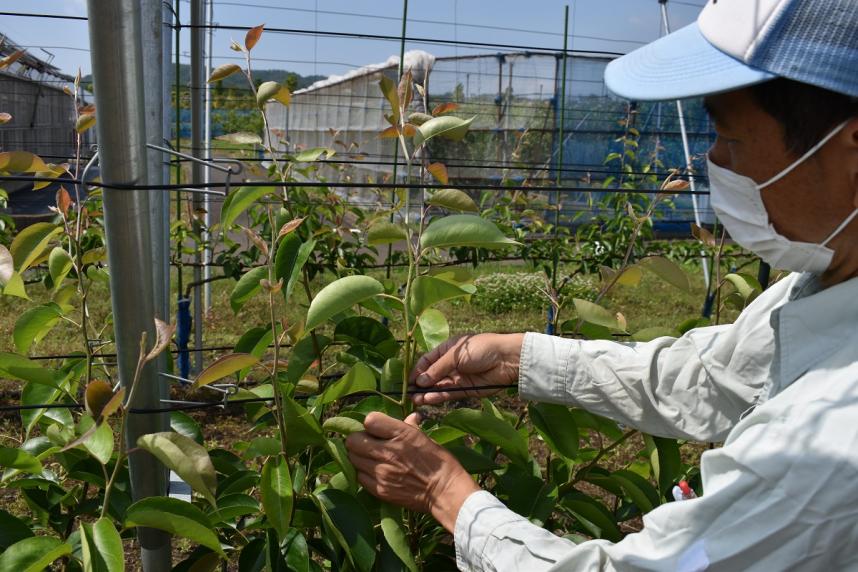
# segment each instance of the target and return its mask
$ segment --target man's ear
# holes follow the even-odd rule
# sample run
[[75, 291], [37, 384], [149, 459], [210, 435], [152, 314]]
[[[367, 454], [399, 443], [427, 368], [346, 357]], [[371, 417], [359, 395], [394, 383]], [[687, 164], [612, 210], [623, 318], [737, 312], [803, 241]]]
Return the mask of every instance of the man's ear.
[[847, 159], [850, 180], [852, 184], [853, 194], [853, 206], [858, 210], [858, 116], [849, 121], [845, 127], [843, 140], [847, 146], [847, 151], [846, 155]]

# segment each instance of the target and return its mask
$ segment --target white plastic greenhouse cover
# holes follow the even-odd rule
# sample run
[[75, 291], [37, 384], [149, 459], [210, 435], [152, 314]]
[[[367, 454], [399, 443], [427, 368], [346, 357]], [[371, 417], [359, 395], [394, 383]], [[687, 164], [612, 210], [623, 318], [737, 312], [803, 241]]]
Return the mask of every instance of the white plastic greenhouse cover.
[[[295, 94], [302, 94], [375, 72], [380, 70], [399, 65], [399, 56], [393, 55], [388, 58], [385, 62], [367, 65], [350, 71], [343, 75], [332, 75], [325, 79], [318, 81], [303, 89], [296, 91]], [[431, 70], [435, 62], [435, 56], [427, 52], [420, 50], [411, 50], [404, 53], [404, 70], [411, 70], [418, 77], [426, 72]]]

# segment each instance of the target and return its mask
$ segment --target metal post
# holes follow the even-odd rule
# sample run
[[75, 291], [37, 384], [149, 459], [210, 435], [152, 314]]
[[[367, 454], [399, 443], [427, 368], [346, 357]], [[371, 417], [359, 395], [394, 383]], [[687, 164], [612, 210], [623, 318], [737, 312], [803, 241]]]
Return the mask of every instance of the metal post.
[[[162, 2], [162, 70], [161, 74], [162, 86], [161, 90], [162, 106], [162, 113], [161, 144], [170, 139], [171, 127], [171, 95], [172, 77], [168, 72], [171, 68], [172, 38], [170, 23], [173, 19], [171, 7], [168, 2]], [[169, 193], [165, 191], [162, 205], [161, 234], [166, 245], [162, 264], [164, 276], [163, 287], [164, 295], [163, 310], [165, 321], [169, 321], [171, 292], [170, 235], [170, 198]], [[161, 167], [161, 175], [163, 183], [169, 183], [171, 173], [170, 162], [162, 156]], [[167, 384], [164, 384], [164, 391], [167, 392]], [[178, 0], [174, 0], [177, 5]]]
[[[204, 235], [204, 239], [207, 245], [203, 254], [203, 260], [206, 265], [203, 269], [203, 278], [206, 282], [204, 286], [204, 307], [206, 311], [210, 310], [212, 305], [211, 292], [211, 282], [207, 281], [211, 278], [211, 269], [209, 265], [213, 258], [213, 246], [209, 243], [211, 236], [208, 230], [212, 223], [212, 204], [208, 193], [203, 198], [205, 211], [204, 217], [206, 230]], [[211, 146], [212, 129], [211, 120], [212, 98], [212, 89], [210, 84], [205, 83], [205, 92], [204, 139], [203, 137], [204, 154], [207, 159], [212, 157]], [[207, 31], [207, 36], [205, 56], [206, 60], [205, 78], [210, 77], [212, 65], [213, 28], [209, 27]], [[213, 0], [206, 0], [207, 8], [207, 21], [208, 25], [213, 25]], [[204, 169], [204, 179], [205, 183], [211, 182], [211, 168], [207, 165]]]
[[[200, 159], [203, 154], [202, 140], [203, 134], [202, 124], [204, 103], [203, 98], [204, 93], [203, 62], [204, 35], [202, 27], [204, 23], [204, 11], [203, 0], [191, 0], [191, 40], [190, 61], [191, 73], [190, 83], [191, 99], [191, 154]], [[193, 320], [195, 356], [194, 367], [197, 372], [202, 371], [202, 323], [203, 319], [202, 280], [202, 253], [197, 251], [195, 255], [194, 280], [194, 311]], [[202, 226], [199, 222], [199, 212], [203, 207], [202, 196], [195, 192], [192, 196], [192, 204], [194, 212], [194, 235], [201, 236]], [[203, 165], [194, 161], [192, 165], [192, 184], [199, 184], [203, 182]]]
[[[405, 43], [407, 24], [408, 0], [403, 0], [403, 11], [400, 44], [400, 56], [398, 70], [398, 77], [400, 80], [404, 71], [404, 63]], [[394, 151], [392, 179], [395, 184], [398, 177], [399, 140], [394, 140]], [[392, 254], [392, 245], [388, 244], [386, 276], [389, 280], [391, 276]], [[391, 206], [396, 202], [396, 189], [391, 190]], [[390, 213], [390, 222], [394, 222], [394, 212]], [[410, 195], [410, 189], [406, 191]], [[410, 207], [410, 200], [407, 207]], [[406, 210], [406, 217], [408, 216]]]
[[[566, 5], [564, 11], [564, 34], [563, 51], [561, 61], [562, 71], [561, 75], [562, 79], [561, 83], [559, 109], [558, 142], [558, 150], [556, 180], [556, 185], [560, 187], [562, 180], [564, 157], [564, 138], [567, 77], [569, 22], [569, 6]], [[552, 276], [552, 288], [556, 291], [558, 283], [559, 261], [559, 231], [561, 202], [559, 191], [554, 191], [555, 210], [554, 217], [554, 239], [555, 243], [553, 251]], [[550, 305], [546, 333], [554, 334], [554, 307]]]
[[[144, 85], [145, 115], [147, 142], [159, 145], [163, 144], [164, 110], [163, 36], [170, 37], [169, 30], [164, 28], [163, 4], [161, 0], [142, 0], [141, 5], [143, 69]], [[164, 218], [169, 216], [169, 197], [167, 191], [153, 191], [149, 192], [150, 210], [150, 235], [152, 239], [152, 256], [155, 263], [151, 271], [153, 285], [155, 314], [160, 320], [169, 321], [169, 266], [164, 266], [164, 261], [169, 261], [169, 246], [164, 234]], [[149, 185], [160, 186], [166, 183], [163, 157], [155, 151], [148, 151], [148, 169]], [[163, 372], [166, 368], [166, 355], [161, 358], [158, 369]]]
[[[149, 192], [144, 190], [116, 190], [108, 187], [112, 184], [144, 184], [148, 183], [147, 170], [143, 53], [141, 38], [141, 3], [136, 0], [115, 0], [111, 2], [88, 0], [88, 9], [92, 66], [96, 103], [101, 119], [97, 125], [102, 180], [106, 186], [103, 193], [106, 243], [110, 270], [110, 283], [119, 379], [126, 391], [133, 379], [139, 353], [141, 333], [147, 332], [150, 340], [154, 340], [154, 289], [151, 275], [155, 265], [151, 236]], [[166, 490], [164, 467], [147, 452], [138, 449], [129, 456], [129, 468], [133, 499], [165, 494]], [[160, 572], [170, 570], [170, 538], [165, 532], [149, 529], [138, 529], [142, 567], [147, 572]], [[159, 407], [162, 383], [153, 363], [143, 370], [132, 408]], [[135, 447], [139, 435], [159, 431], [165, 424], [165, 415], [132, 415], [128, 422], [126, 437], [130, 447]]]
[[[701, 221], [696, 192], [696, 183], [693, 174], [693, 167], [684, 116], [683, 106], [681, 101], [677, 99], [676, 104], [681, 136], [686, 164], [689, 175], [689, 181], [695, 224], [701, 227]], [[670, 34], [670, 27], [667, 9], [667, 0], [659, 0], [663, 25], [666, 34]], [[708, 261], [705, 257], [701, 257], [701, 264], [703, 271], [705, 284], [708, 288], [710, 278], [709, 273]]]

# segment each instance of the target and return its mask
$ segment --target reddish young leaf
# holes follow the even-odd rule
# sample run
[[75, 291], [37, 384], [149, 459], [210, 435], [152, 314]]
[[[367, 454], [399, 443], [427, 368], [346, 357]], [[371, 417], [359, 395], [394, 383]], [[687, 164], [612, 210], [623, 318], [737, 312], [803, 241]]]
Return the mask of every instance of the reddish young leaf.
[[276, 238], [275, 242], [297, 229], [302, 223], [306, 217], [300, 217], [284, 224], [280, 229]]
[[379, 133], [379, 138], [395, 138], [398, 136], [399, 132], [396, 126], [392, 126], [385, 129]]
[[442, 163], [437, 162], [429, 165], [427, 169], [437, 181], [444, 185], [449, 184], [449, 179], [447, 170], [446, 166]]
[[247, 33], [245, 39], [245, 47], [249, 52], [256, 45], [260, 38], [263, 32], [264, 24], [250, 29]]
[[454, 111], [459, 107], [458, 104], [451, 102], [448, 102], [437, 105], [432, 111], [432, 116], [437, 116]]
[[62, 213], [64, 217], [67, 217], [68, 211], [72, 203], [71, 197], [64, 187], [60, 187], [56, 194], [56, 202], [58, 210]]

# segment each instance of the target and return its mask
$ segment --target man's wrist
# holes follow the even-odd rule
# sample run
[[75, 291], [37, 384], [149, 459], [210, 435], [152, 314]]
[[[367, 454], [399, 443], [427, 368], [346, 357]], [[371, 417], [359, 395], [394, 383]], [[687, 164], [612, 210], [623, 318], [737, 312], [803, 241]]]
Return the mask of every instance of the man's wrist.
[[441, 490], [432, 504], [431, 511], [432, 516], [449, 532], [453, 533], [458, 515], [461, 508], [470, 495], [482, 490], [467, 472], [462, 471], [451, 480], [448, 486]]

